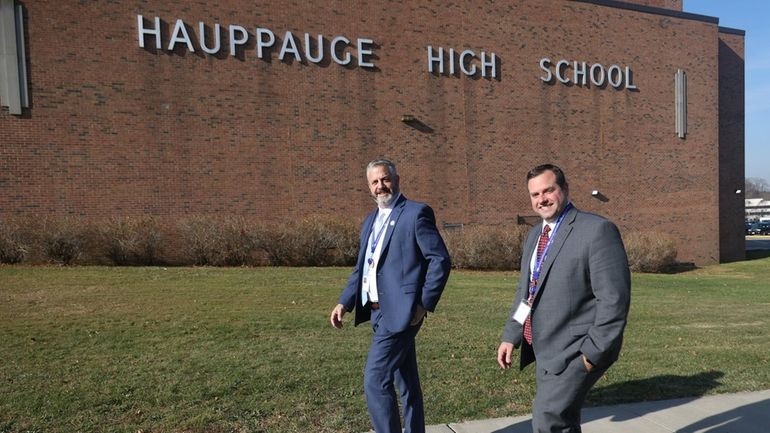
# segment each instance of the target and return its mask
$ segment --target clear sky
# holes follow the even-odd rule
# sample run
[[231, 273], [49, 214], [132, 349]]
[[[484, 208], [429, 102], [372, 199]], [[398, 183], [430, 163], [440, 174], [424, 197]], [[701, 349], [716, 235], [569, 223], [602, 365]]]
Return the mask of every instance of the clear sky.
[[770, 73], [770, 0], [684, 0], [683, 9], [687, 12], [710, 16], [719, 18], [719, 25], [746, 31], [745, 40], [745, 123], [746, 177], [754, 177], [763, 178], [770, 183], [770, 81], [768, 77]]

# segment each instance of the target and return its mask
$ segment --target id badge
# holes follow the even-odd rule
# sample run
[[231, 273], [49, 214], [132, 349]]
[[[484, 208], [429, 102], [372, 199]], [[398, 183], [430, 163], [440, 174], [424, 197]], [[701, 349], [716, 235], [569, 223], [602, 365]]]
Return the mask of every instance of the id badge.
[[531, 307], [524, 301], [522, 301], [513, 316], [513, 319], [517, 322], [523, 325], [525, 322], [531, 311]]
[[365, 287], [366, 287], [368, 291], [374, 281], [376, 281], [376, 269], [370, 267], [367, 272], [364, 276], [363, 280]]

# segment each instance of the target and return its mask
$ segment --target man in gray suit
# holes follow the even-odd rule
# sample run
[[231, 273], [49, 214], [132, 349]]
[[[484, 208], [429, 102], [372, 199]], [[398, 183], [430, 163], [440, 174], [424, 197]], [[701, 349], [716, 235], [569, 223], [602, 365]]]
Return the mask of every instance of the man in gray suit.
[[502, 369], [509, 369], [514, 348], [521, 348], [520, 369], [535, 361], [537, 387], [533, 410], [533, 432], [538, 433], [580, 433], [580, 411], [589, 390], [619, 356], [630, 303], [630, 274], [626, 253], [618, 230], [614, 224], [602, 217], [577, 210], [568, 199], [568, 185], [561, 169], [551, 164], [536, 166], [527, 175], [528, 188], [533, 209], [544, 219], [530, 231], [524, 244], [519, 287], [498, 348], [497, 360]]

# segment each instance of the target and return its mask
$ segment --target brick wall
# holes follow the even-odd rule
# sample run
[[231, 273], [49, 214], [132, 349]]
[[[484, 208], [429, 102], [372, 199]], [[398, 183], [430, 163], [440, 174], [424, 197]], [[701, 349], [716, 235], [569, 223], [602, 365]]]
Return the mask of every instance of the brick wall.
[[719, 146], [720, 202], [719, 206], [720, 220], [720, 261], [732, 261], [745, 259], [745, 246], [743, 222], [745, 218], [744, 207], [745, 191], [736, 194], [737, 190], [745, 190], [745, 149], [744, 128], [745, 120], [744, 79], [744, 38], [742, 34], [737, 34], [727, 31], [719, 32], [719, 83], [720, 101]]
[[[398, 163], [405, 195], [433, 205], [440, 223], [511, 224], [531, 215], [524, 176], [533, 165], [552, 161], [565, 169], [577, 207], [609, 216], [624, 230], [666, 231], [679, 239], [680, 260], [709, 264], [720, 260], [720, 229], [720, 156], [720, 90], [742, 95], [742, 87], [720, 87], [720, 45], [716, 23], [571, 1], [523, 1], [503, 3], [332, 2], [322, 8], [301, 2], [251, 2], [231, 0], [212, 4], [177, 1], [78, 2], [24, 1], [32, 108], [19, 118], [0, 111], [0, 215], [75, 214], [90, 217], [148, 214], [174, 216], [195, 213], [232, 213], [273, 221], [315, 213], [341, 214], [359, 220], [372, 206], [367, 196], [362, 167], [372, 158], [385, 155]], [[256, 27], [270, 28], [281, 40], [288, 29], [300, 40], [304, 34], [374, 39], [374, 68], [344, 67], [333, 62], [279, 61], [276, 47], [265, 61], [257, 58], [253, 35]], [[163, 40], [167, 45], [177, 19], [183, 19], [195, 41], [199, 24], [242, 25], [252, 34], [251, 42], [234, 57], [224, 52], [216, 57], [178, 44], [173, 52], [138, 47], [137, 15], [164, 20]], [[636, 91], [543, 82], [539, 63], [543, 57], [631, 67]], [[498, 79], [430, 74], [426, 46], [494, 52], [500, 60]], [[674, 74], [679, 67], [688, 73], [688, 136], [683, 141], [674, 135]], [[411, 125], [400, 121], [406, 113], [417, 119]], [[601, 191], [601, 200], [591, 196], [592, 189]]]

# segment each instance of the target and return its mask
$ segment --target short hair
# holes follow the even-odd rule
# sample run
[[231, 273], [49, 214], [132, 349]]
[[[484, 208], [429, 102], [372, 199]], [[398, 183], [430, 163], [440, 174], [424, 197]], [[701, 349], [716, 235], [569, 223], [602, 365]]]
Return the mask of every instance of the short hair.
[[387, 159], [382, 158], [378, 158], [369, 162], [366, 168], [367, 174], [369, 170], [379, 166], [384, 166], [388, 169], [390, 176], [394, 178], [397, 176], [397, 172], [395, 164], [391, 161]]
[[553, 172], [556, 178], [556, 182], [559, 187], [565, 190], [568, 186], [564, 173], [558, 166], [551, 164], [542, 164], [535, 167], [528, 172], [526, 179], [527, 181], [542, 174], [546, 171], [550, 171]]

